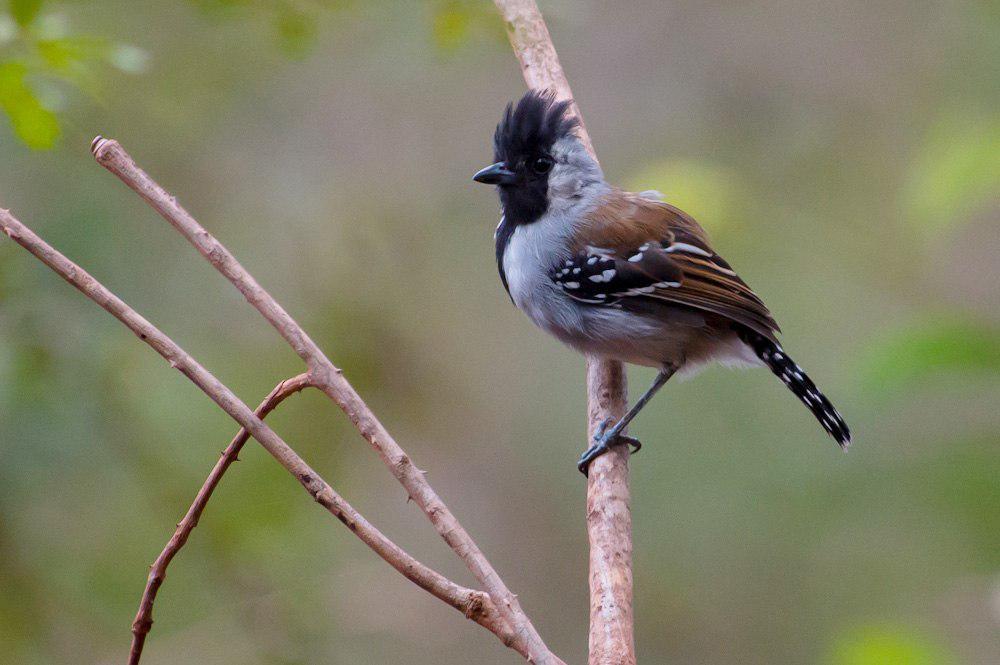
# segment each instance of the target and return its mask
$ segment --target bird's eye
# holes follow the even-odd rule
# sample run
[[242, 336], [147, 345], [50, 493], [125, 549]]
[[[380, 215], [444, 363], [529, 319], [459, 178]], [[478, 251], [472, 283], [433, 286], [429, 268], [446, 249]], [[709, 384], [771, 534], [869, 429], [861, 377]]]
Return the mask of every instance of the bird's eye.
[[547, 157], [538, 157], [532, 164], [532, 168], [535, 173], [540, 174], [544, 174], [549, 172], [553, 165], [553, 160]]

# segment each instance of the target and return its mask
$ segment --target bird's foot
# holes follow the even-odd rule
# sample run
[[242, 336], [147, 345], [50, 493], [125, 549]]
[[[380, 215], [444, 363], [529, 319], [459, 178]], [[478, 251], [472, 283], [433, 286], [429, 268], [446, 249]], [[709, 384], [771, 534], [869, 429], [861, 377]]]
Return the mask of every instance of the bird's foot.
[[609, 451], [611, 447], [626, 444], [632, 447], [631, 454], [638, 452], [642, 446], [641, 442], [636, 438], [614, 432], [614, 427], [610, 432], [606, 430], [612, 419], [605, 419], [598, 427], [593, 437], [594, 443], [580, 458], [577, 465], [580, 472], [587, 476], [590, 463], [599, 456]]

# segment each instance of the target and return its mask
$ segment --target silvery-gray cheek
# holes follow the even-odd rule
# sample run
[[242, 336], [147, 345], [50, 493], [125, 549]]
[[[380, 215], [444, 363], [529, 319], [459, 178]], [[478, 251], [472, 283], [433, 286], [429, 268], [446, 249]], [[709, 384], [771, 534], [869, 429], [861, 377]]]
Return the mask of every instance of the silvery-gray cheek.
[[577, 194], [580, 188], [579, 173], [573, 166], [561, 163], [557, 163], [550, 172], [548, 180], [548, 194], [550, 201], [564, 200], [574, 198]]

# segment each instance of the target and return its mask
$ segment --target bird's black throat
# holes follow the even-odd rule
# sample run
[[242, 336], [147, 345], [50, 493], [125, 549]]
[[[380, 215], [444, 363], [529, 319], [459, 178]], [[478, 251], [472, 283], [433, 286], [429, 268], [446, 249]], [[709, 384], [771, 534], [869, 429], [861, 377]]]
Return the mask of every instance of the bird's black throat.
[[537, 222], [544, 214], [548, 207], [547, 188], [547, 178], [539, 178], [531, 181], [509, 186], [498, 187], [502, 210], [502, 219], [496, 230], [495, 237], [495, 245], [498, 270], [505, 290], [509, 293], [509, 287], [503, 264], [503, 259], [508, 245], [517, 227]]

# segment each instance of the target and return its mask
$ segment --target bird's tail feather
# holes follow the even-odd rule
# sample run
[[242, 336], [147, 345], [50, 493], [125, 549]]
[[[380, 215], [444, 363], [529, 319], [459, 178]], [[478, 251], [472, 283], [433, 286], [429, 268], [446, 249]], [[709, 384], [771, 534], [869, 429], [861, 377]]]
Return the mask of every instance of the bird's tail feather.
[[746, 343], [769, 369], [784, 382], [787, 387], [807, 406], [820, 423], [842, 448], [846, 449], [851, 441], [851, 431], [837, 410], [806, 374], [783, 350], [780, 345], [752, 330], [742, 327], [738, 332], [740, 339]]

